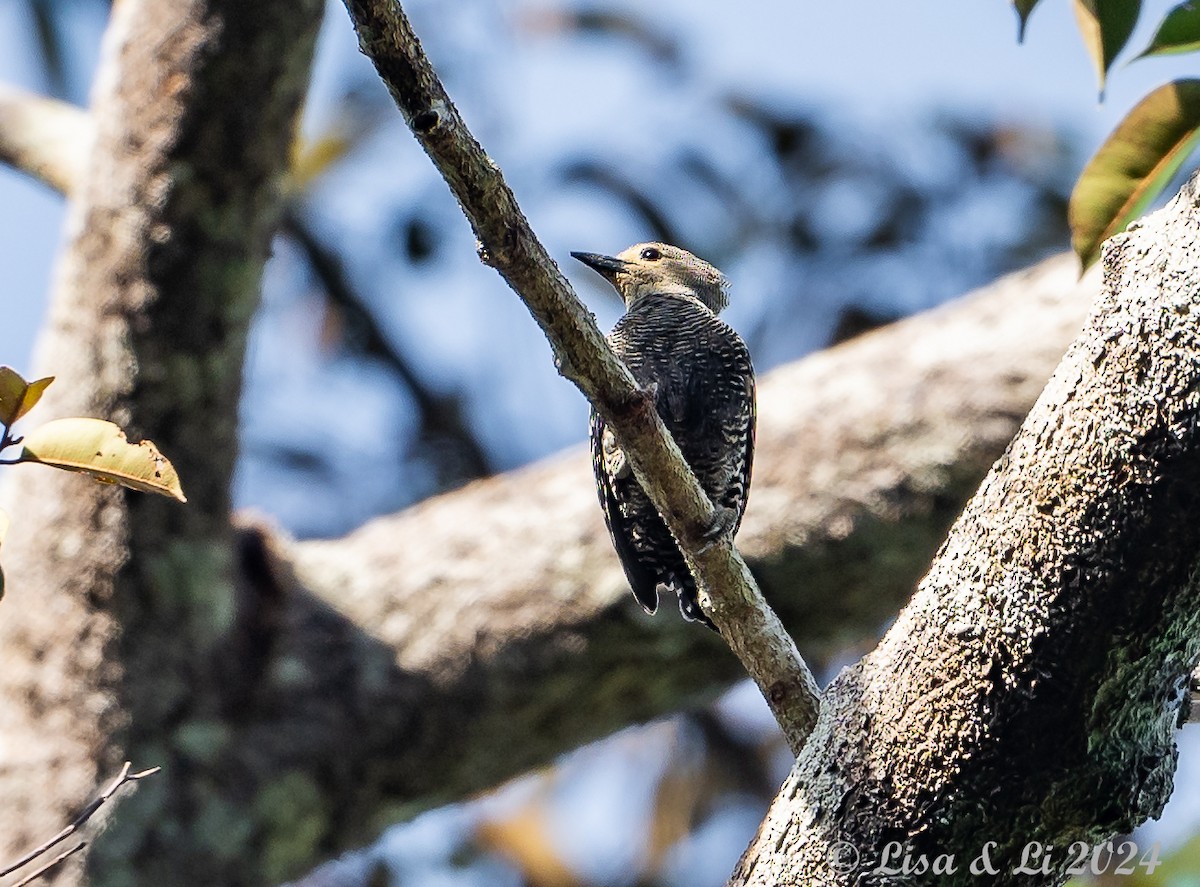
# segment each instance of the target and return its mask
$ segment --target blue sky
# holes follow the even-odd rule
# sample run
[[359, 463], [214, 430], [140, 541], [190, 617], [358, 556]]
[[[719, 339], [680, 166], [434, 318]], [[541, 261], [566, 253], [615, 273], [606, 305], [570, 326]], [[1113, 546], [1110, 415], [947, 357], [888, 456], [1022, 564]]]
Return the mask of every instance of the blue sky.
[[[1094, 77], [1066, 0], [1045, 0], [1033, 14], [1024, 46], [1016, 43], [1015, 15], [1004, 0], [934, 0], [913, 4], [855, 0], [827, 3], [744, 0], [731, 15], [727, 5], [686, 0], [660, 0], [656, 7], [661, 28], [683, 39], [693, 60], [711, 71], [714, 84], [744, 81], [748, 89], [847, 106], [864, 115], [887, 118], [932, 107], [951, 106], [1037, 123], [1069, 122], [1091, 146], [1097, 144], [1129, 107], [1150, 89], [1195, 67], [1195, 56], [1116, 65], [1103, 106], [1097, 103]], [[43, 312], [61, 221], [61, 202], [38, 185], [6, 170], [0, 170], [0, 276], [4, 283], [5, 322], [0, 328], [0, 359], [27, 371], [31, 344]], [[23, 3], [0, 1], [0, 81], [41, 89], [31, 26]], [[68, 2], [68, 29], [74, 37], [70, 56], [77, 92], [94, 64], [101, 18], [94, 3]], [[316, 96], [330, 95], [331, 78], [357, 51], [341, 4], [332, 4], [326, 24]], [[571, 77], [549, 77], [545, 67], [534, 65], [527, 80], [530, 94], [561, 115], [586, 116], [594, 110], [572, 101]], [[1143, 47], [1170, 2], [1146, 2], [1142, 22], [1130, 45]], [[497, 3], [499, 15], [525, 15], [544, 8], [544, 3]], [[320, 98], [312, 106], [321, 114]]]

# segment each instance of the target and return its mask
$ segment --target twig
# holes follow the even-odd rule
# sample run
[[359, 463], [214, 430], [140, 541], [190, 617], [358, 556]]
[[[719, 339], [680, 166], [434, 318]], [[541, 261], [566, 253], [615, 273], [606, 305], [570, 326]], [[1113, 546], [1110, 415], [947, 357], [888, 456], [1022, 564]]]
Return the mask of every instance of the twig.
[[648, 394], [638, 388], [630, 373], [611, 351], [591, 317], [534, 234], [500, 172], [468, 130], [434, 72], [399, 4], [393, 0], [345, 0], [365, 54], [371, 58], [411, 129], [455, 195], [479, 239], [481, 259], [496, 269], [520, 296], [549, 339], [560, 372], [581, 390], [613, 429], [638, 478], [678, 540], [701, 585], [711, 596], [711, 616], [766, 698], [793, 751], [797, 753], [815, 722], [820, 692], [792, 640], [762, 596], [742, 559], [728, 539], [700, 554], [703, 529], [711, 525], [714, 510], [661, 421]]
[[22, 436], [12, 434], [11, 425], [0, 423], [0, 428], [3, 428], [0, 432], [0, 451], [16, 445], [23, 440]]
[[[132, 763], [126, 762], [118, 775], [98, 796], [88, 803], [72, 822], [56, 835], [15, 862], [0, 871], [0, 878], [23, 867], [43, 855], [76, 832], [126, 783], [138, 781], [159, 771], [161, 767], [154, 767], [134, 774], [129, 773]], [[34, 874], [39, 874], [81, 848], [85, 845], [81, 843]], [[19, 882], [25, 885], [32, 878]]]
[[87, 845], [87, 841], [80, 841], [75, 845], [57, 856], [36, 870], [15, 883], [12, 887], [24, 887], [42, 876], [74, 854], [84, 849]]

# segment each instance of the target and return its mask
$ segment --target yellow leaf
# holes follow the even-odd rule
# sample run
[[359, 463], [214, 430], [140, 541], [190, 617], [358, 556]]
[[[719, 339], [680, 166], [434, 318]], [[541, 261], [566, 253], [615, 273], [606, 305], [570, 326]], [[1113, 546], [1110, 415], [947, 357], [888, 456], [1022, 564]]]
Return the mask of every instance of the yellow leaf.
[[19, 461], [40, 463], [72, 471], [84, 472], [103, 482], [117, 483], [133, 489], [172, 497], [182, 502], [186, 501], [175, 469], [150, 440], [132, 444], [117, 425], [103, 420], [84, 418], [70, 418], [51, 421], [27, 433]]
[[12, 368], [0, 365], [0, 425], [9, 426], [18, 420], [37, 404], [45, 390], [55, 377], [48, 377], [28, 383]]
[[311, 187], [315, 181], [344, 158], [353, 146], [352, 139], [339, 132], [334, 132], [312, 140], [297, 137], [292, 145], [290, 167], [288, 171], [288, 190], [293, 193], [302, 193]]

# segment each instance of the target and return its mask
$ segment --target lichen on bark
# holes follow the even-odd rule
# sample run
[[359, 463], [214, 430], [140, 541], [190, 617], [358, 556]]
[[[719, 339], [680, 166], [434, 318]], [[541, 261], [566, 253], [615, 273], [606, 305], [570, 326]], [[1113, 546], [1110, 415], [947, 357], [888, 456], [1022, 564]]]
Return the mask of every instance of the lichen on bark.
[[[1168, 207], [1107, 247], [1103, 290], [1086, 324], [1015, 438], [956, 523], [916, 594], [876, 649], [830, 685], [817, 729], [731, 880], [738, 884], [883, 883], [876, 865], [888, 841], [899, 841], [913, 856], [973, 858], [988, 841], [1001, 870], [991, 884], [1054, 884], [1062, 881], [1069, 856], [1059, 853], [1045, 876], [1020, 873], [1021, 851], [1032, 843], [1061, 848], [1075, 841], [1098, 843], [1161, 812], [1171, 791], [1176, 755], [1174, 740], [1200, 645], [1200, 359], [1200, 207], [1194, 178]], [[840, 841], [861, 857], [853, 872], [830, 868]], [[974, 883], [964, 865], [956, 875], [911, 877], [907, 883]]]

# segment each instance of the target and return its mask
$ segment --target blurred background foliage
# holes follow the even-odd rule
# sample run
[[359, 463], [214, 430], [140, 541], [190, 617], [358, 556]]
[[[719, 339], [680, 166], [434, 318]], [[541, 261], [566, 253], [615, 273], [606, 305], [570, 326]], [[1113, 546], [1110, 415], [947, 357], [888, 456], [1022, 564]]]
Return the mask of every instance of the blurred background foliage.
[[[573, 249], [614, 252], [643, 239], [679, 243], [720, 266], [734, 282], [729, 319], [746, 337], [761, 371], [949, 298], [1067, 246], [1066, 205], [1072, 181], [1092, 147], [1067, 125], [948, 106], [862, 112], [804, 87], [782, 88], [751, 45], [718, 60], [688, 25], [687, 7], [598, 1], [411, 0], [404, 5], [466, 119], [497, 160], [554, 256]], [[556, 375], [545, 341], [497, 276], [477, 262], [470, 230], [357, 49], [343, 9], [330, 6], [303, 133], [298, 137], [285, 214], [248, 352], [237, 502], [266, 511], [298, 536], [337, 536], [378, 515], [583, 441], [587, 405]], [[316, 885], [694, 885], [722, 884], [789, 768], [789, 754], [754, 689], [747, 684], [708, 709], [624, 732], [477, 801], [439, 810], [388, 831], [374, 847], [322, 867], [298, 883]], [[103, 0], [8, 0], [20, 25], [2, 38], [32, 46], [43, 91], [84, 103], [107, 7]], [[617, 297], [582, 267], [563, 266], [605, 328], [620, 314]]]

